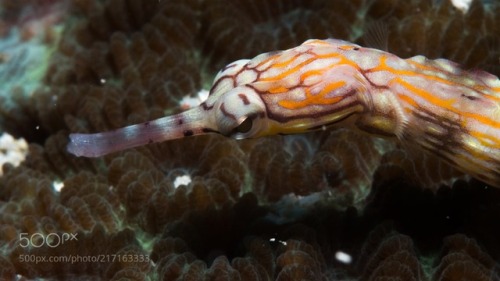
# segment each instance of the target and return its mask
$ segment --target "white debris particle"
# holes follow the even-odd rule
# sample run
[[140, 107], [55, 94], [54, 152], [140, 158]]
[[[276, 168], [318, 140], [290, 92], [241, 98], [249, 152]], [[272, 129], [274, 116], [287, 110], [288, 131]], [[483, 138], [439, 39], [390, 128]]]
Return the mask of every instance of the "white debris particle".
[[191, 182], [192, 181], [190, 176], [188, 175], [183, 175], [175, 178], [174, 183], [174, 187], [176, 188], [182, 185], [186, 185], [186, 186], [190, 184]]
[[269, 241], [272, 242], [277, 242], [285, 246], [287, 245], [287, 242], [285, 241], [279, 240], [275, 238], [270, 238]]
[[[28, 146], [25, 140], [21, 138], [22, 139], [14, 139], [11, 135], [7, 133], [3, 133], [0, 137], [0, 167], [5, 163], [10, 163], [15, 166], [18, 166], [25, 158], [28, 152]], [[4, 170], [0, 169], [0, 174], [1, 176]]]
[[469, 9], [471, 5], [472, 1], [473, 0], [452, 0], [452, 4], [463, 13], [466, 14]]
[[346, 264], [350, 264], [352, 261], [352, 256], [346, 253], [341, 251], [337, 251], [335, 254], [335, 258], [340, 262]]
[[201, 102], [205, 101], [208, 97], [210, 92], [208, 91], [210, 90], [208, 90], [203, 89], [199, 91], [197, 95]]
[[203, 102], [208, 98], [209, 92], [208, 90], [202, 89], [197, 93], [195, 97], [188, 96], [184, 96], [180, 102], [180, 105], [182, 109], [188, 109], [197, 106]]
[[55, 180], [52, 184], [55, 190], [55, 191], [60, 192], [63, 187], [64, 187], [64, 183], [62, 182], [56, 181]]

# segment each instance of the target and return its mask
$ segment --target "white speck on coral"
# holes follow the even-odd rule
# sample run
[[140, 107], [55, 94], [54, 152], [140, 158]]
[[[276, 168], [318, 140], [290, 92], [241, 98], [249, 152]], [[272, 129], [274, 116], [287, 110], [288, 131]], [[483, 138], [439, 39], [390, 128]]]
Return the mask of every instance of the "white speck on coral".
[[101, 77], [100, 82], [101, 84], [105, 84], [107, 82], [106, 79], [102, 78]]
[[41, 129], [40, 128], [40, 126], [38, 125], [34, 128], [37, 130]]
[[279, 240], [275, 238], [270, 238], [269, 241], [272, 242], [277, 242], [285, 246], [287, 245], [287, 242], [285, 241]]
[[452, 4], [463, 13], [467, 13], [471, 5], [472, 1], [473, 0], [452, 0]]
[[[3, 166], [4, 163], [10, 163], [15, 166], [18, 166], [25, 158], [28, 152], [28, 146], [26, 141], [22, 138], [18, 139], [14, 139], [10, 134], [4, 133], [0, 137], [0, 166]], [[0, 175], [3, 175], [3, 170], [0, 168]]]
[[337, 251], [335, 254], [335, 258], [340, 262], [346, 264], [350, 264], [352, 261], [352, 256], [346, 253], [341, 251]]
[[174, 183], [174, 187], [176, 188], [182, 185], [186, 185], [186, 186], [190, 184], [191, 182], [192, 181], [190, 176], [188, 175], [182, 175], [184, 176], [179, 176], [175, 178]]
[[203, 102], [208, 98], [209, 92], [208, 90], [203, 89], [199, 91], [195, 97], [187, 96], [185, 96], [181, 99], [180, 104], [181, 108], [185, 110], [197, 106]]
[[63, 187], [64, 187], [64, 183], [63, 182], [55, 181], [53, 182], [52, 183], [52, 184], [54, 188], [54, 189], [56, 192], [60, 192]]

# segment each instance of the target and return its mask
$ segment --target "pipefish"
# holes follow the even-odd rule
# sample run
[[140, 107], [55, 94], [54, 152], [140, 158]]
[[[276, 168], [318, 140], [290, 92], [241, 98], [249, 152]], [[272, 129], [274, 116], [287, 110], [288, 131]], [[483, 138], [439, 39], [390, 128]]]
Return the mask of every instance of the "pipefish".
[[237, 139], [254, 138], [270, 135], [303, 133], [332, 125], [349, 127], [366, 133], [396, 139], [404, 143], [415, 145], [440, 157], [463, 172], [494, 186], [500, 187], [500, 82], [497, 76], [481, 71], [466, 71], [455, 63], [445, 59], [428, 59], [420, 55], [405, 59], [384, 51], [364, 47], [342, 40], [328, 39], [324, 40], [309, 40], [298, 46], [287, 50], [261, 54], [250, 60], [238, 60], [224, 67], [215, 78], [207, 100], [198, 106], [177, 114], [107, 132], [88, 134], [71, 134], [67, 150], [76, 156], [96, 157], [141, 145], [208, 133], [217, 133]]

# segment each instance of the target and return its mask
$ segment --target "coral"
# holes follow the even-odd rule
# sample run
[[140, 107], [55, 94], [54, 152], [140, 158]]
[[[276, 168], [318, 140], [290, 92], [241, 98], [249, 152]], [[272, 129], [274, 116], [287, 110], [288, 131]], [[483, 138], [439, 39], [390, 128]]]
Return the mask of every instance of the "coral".
[[460, 234], [456, 234], [446, 238], [442, 250], [440, 262], [435, 271], [433, 280], [457, 280], [458, 278], [472, 280], [500, 280], [500, 273], [497, 268], [496, 262], [477, 244], [476, 240]]
[[[227, 257], [221, 254], [226, 251], [229, 256], [233, 250], [232, 243], [238, 243], [242, 230], [247, 227], [241, 224], [238, 227], [235, 218], [244, 218], [248, 222], [255, 220], [254, 216], [241, 216], [236, 213], [246, 213], [255, 208], [255, 200], [244, 196], [233, 208], [219, 211], [213, 210], [195, 211], [185, 220], [171, 227], [169, 235], [155, 243], [151, 256], [152, 260], [157, 264], [156, 273], [160, 280], [182, 280], [192, 278], [196, 280], [233, 280], [241, 278], [245, 280], [272, 280], [274, 256], [268, 242], [257, 238], [246, 238], [245, 248], [247, 248], [247, 253], [245, 257], [235, 257], [230, 263]], [[211, 231], [202, 233], [196, 229], [205, 229], [207, 224], [212, 225]], [[222, 235], [235, 239], [227, 241], [218, 240]], [[187, 244], [191, 245], [195, 249], [190, 249]], [[227, 225], [233, 225], [229, 229]], [[207, 266], [207, 260], [211, 264]]]
[[370, 137], [342, 129], [305, 135], [270, 138], [258, 140], [252, 148], [249, 157], [249, 166], [252, 174], [254, 190], [266, 196], [269, 200], [274, 201], [289, 193], [293, 193], [297, 195], [304, 195], [321, 191], [332, 193], [331, 197], [336, 197], [338, 201], [350, 204], [356, 204], [364, 199], [371, 183], [373, 174], [384, 152], [389, 149], [391, 145]]
[[359, 258], [358, 265], [363, 273], [360, 279], [363, 280], [421, 280], [424, 276], [420, 263], [414, 250], [411, 238], [405, 235], [390, 232], [386, 226], [382, 225], [371, 232], [367, 240]]
[[[214, 136], [215, 137], [197, 138], [176, 142], [169, 144], [158, 144], [143, 150], [143, 154], [136, 152], [126, 152], [123, 157], [115, 157], [109, 165], [108, 181], [116, 187], [117, 192], [127, 210], [127, 215], [130, 219], [140, 222], [148, 231], [159, 232], [168, 224], [180, 219], [186, 213], [190, 211], [200, 211], [215, 208], [222, 208], [227, 204], [233, 204], [241, 193], [246, 170], [242, 162], [243, 154], [233, 141]], [[187, 185], [175, 186], [176, 177], [188, 175], [193, 180]], [[206, 161], [195, 161], [201, 153]], [[214, 164], [210, 159], [219, 159]], [[178, 159], [173, 162], [169, 159]]]
[[371, 7], [366, 16], [381, 20], [387, 24], [388, 50], [402, 57], [408, 57], [417, 54], [422, 54], [429, 58], [436, 58], [443, 57], [462, 64], [467, 68], [498, 65], [498, 50], [495, 46], [499, 43], [497, 34], [498, 24], [498, 19], [495, 15], [498, 8], [487, 9], [480, 1], [474, 0], [466, 14], [455, 8], [450, 1], [433, 2], [429, 1], [408, 1], [409, 5], [400, 5], [394, 4], [385, 8], [393, 11], [388, 18], [386, 10], [384, 15], [379, 14], [382, 9], [373, 9], [382, 7], [391, 1], [381, 1]]
[[252, 57], [267, 50], [286, 49], [299, 44], [307, 39], [332, 37], [355, 41], [366, 41], [373, 24], [383, 23], [387, 30], [385, 35], [389, 50], [403, 57], [421, 54], [431, 58], [443, 57], [465, 64], [468, 68], [480, 66], [493, 67], [498, 76], [498, 50], [498, 17], [494, 17], [498, 10], [497, 4], [488, 9], [478, 0], [473, 1], [469, 10], [464, 14], [453, 6], [450, 1], [433, 2], [429, 1], [343, 1], [339, 2], [319, 1], [279, 1], [270, 6], [265, 0], [257, 1], [239, 0], [241, 1], [209, 1], [206, 14], [207, 21], [213, 23], [207, 28], [205, 48], [213, 59], [212, 63], [219, 68], [231, 61], [244, 57]]
[[[363, 274], [360, 279], [363, 280], [463, 280], [499, 280], [500, 278], [496, 268], [497, 264], [477, 243], [474, 239], [461, 234], [452, 235], [445, 237], [440, 256], [436, 259], [439, 261], [432, 271], [428, 272], [423, 272], [423, 259], [419, 259], [415, 250], [414, 246], [410, 237], [392, 231], [390, 226], [386, 224], [376, 228], [370, 234], [362, 250], [358, 264]], [[433, 276], [428, 279], [427, 276]]]
[[[87, 262], [81, 262], [73, 263], [67, 260], [58, 262], [36, 262], [27, 258], [31, 257], [41, 259], [50, 257], [91, 256], [97, 257], [96, 253], [107, 254], [145, 254], [140, 247], [130, 248], [134, 239], [134, 233], [130, 230], [122, 230], [120, 204], [115, 193], [96, 176], [83, 171], [64, 180], [62, 191], [56, 192], [51, 174], [45, 174], [24, 166], [17, 168], [6, 166], [6, 172], [0, 179], [0, 186], [2, 201], [1, 205], [2, 213], [0, 220], [4, 226], [0, 243], [3, 250], [8, 252], [16, 273], [30, 278], [64, 276], [76, 274], [101, 275], [110, 274], [122, 267], [130, 267], [135, 265], [129, 263], [121, 265], [98, 262], [91, 264]], [[21, 246], [21, 237], [31, 235], [30, 243], [43, 246], [27, 247]], [[73, 234], [77, 236], [77, 241], [64, 242], [62, 237]], [[104, 250], [100, 245], [110, 245]], [[57, 244], [61, 246], [47, 246]], [[26, 260], [19, 258], [23, 256]]]
[[[276, 250], [266, 241], [253, 237], [245, 237], [247, 253], [245, 257], [234, 257], [230, 263], [226, 256], [215, 253], [209, 253], [211, 266], [202, 260], [196, 258], [201, 256], [189, 249], [183, 239], [164, 238], [156, 243], [153, 249], [152, 258], [157, 264], [157, 274], [160, 280], [183, 280], [188, 277], [197, 280], [229, 280], [273, 280], [316, 280], [323, 280], [325, 275], [322, 271], [326, 270], [326, 265], [319, 250], [307, 243], [295, 240], [286, 240]], [[193, 228], [188, 231], [183, 231], [184, 235], [191, 235], [196, 232]], [[201, 243], [194, 243], [190, 241], [189, 245], [197, 245], [203, 247]], [[220, 251], [232, 249], [223, 247], [216, 250]]]
[[449, 186], [459, 179], [464, 179], [467, 177], [438, 158], [428, 153], [424, 153], [414, 148], [403, 149], [397, 148], [384, 154], [376, 171], [376, 177], [378, 181], [390, 180], [398, 177], [409, 183], [416, 184], [420, 186], [435, 189], [443, 185]]
[[[198, 91], [200, 80], [199, 74], [193, 61], [194, 51], [192, 47], [198, 27], [195, 21], [185, 19], [196, 14], [196, 3], [164, 1], [159, 4], [150, 1], [148, 5], [132, 6], [120, 1], [111, 1], [106, 4], [96, 3], [89, 1], [75, 1], [75, 8], [80, 16], [74, 26], [65, 32], [73, 32], [73, 36], [64, 36], [59, 46], [60, 51], [54, 56], [53, 61], [48, 70], [47, 83], [52, 86], [51, 90], [39, 92], [37, 105], [41, 125], [44, 129], [52, 132], [68, 127], [73, 130], [104, 130], [163, 116], [165, 108], [174, 108], [178, 99], [187, 94], [193, 94]], [[179, 13], [171, 14], [176, 10], [180, 10], [187, 14]], [[53, 99], [57, 100], [57, 105], [53, 105]]]
[[[2, 84], [0, 107], [0, 130], [28, 141], [26, 159], [17, 166], [5, 163], [0, 181], [0, 277], [10, 280], [14, 278], [137, 280], [277, 280], [388, 280], [452, 280], [463, 273], [472, 278], [496, 278], [500, 249], [498, 229], [500, 192], [461, 175], [444, 164], [381, 139], [364, 136], [342, 129], [331, 129], [298, 136], [281, 136], [236, 142], [215, 134], [154, 144], [96, 159], [77, 158], [66, 152], [68, 132], [99, 132], [179, 112], [184, 99], [209, 88], [216, 71], [233, 60], [252, 57], [260, 53], [295, 46], [310, 38], [334, 37], [363, 43], [378, 21], [387, 29], [389, 51], [402, 56], [424, 55], [449, 58], [468, 67], [483, 67], [498, 76], [499, 4], [474, 1], [466, 13], [453, 8], [449, 1], [310, 1], [132, 0], [2, 1], [0, 80]], [[150, 260], [87, 262], [21, 262], [18, 256], [27, 254], [35, 257], [117, 255], [148, 256]], [[20, 247], [20, 233], [48, 235], [70, 233], [79, 238], [58, 247]], [[353, 262], [340, 261], [334, 254], [340, 251], [350, 254]], [[64, 20], [64, 30], [47, 28], [42, 23], [58, 23]], [[388, 219], [394, 223], [389, 227], [376, 227]], [[440, 250], [430, 266], [425, 260]], [[190, 179], [179, 185], [179, 177]], [[38, 24], [44, 31], [31, 29]], [[15, 28], [26, 27], [24, 34]]]
[[322, 257], [318, 250], [304, 242], [291, 240], [287, 240], [285, 248], [282, 253], [278, 256], [276, 261], [279, 273], [277, 276], [276, 280], [327, 280], [324, 272], [326, 266]]
[[0, 257], [0, 277], [4, 278], [5, 279], [14, 279], [16, 272], [14, 267], [10, 261], [5, 257], [1, 256], [3, 257]]
[[336, 5], [327, 1], [297, 1], [293, 2], [280, 0], [271, 4], [264, 0], [256, 1], [243, 0], [239, 1], [207, 1], [206, 6], [205, 20], [212, 23], [207, 28], [204, 48], [212, 59], [212, 64], [218, 69], [228, 62], [243, 58], [249, 58], [268, 50], [286, 49], [297, 45], [310, 38], [323, 38], [330, 37], [347, 38], [351, 31], [351, 25], [357, 10], [351, 3], [346, 1], [344, 5]]

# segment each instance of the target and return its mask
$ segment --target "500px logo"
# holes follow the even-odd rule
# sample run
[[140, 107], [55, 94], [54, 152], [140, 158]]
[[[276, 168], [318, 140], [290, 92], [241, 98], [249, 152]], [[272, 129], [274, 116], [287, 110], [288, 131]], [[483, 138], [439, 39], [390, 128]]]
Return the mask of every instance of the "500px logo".
[[72, 240], [78, 241], [77, 237], [77, 233], [47, 233], [49, 234], [35, 233], [31, 234], [25, 233], [19, 233], [19, 245], [24, 248], [27, 247], [31, 247], [38, 248], [46, 245], [49, 247], [54, 248], [65, 243], [69, 241], [74, 241]]

